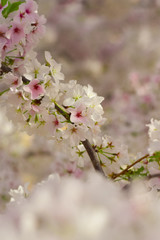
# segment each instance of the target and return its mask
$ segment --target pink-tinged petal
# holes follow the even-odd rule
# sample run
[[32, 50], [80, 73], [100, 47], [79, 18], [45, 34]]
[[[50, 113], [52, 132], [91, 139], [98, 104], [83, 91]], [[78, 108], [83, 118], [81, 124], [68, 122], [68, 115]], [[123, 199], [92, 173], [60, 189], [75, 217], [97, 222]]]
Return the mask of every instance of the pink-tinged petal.
[[69, 110], [71, 114], [71, 118], [70, 116], [71, 122], [78, 123], [84, 123], [84, 125], [87, 121], [87, 118], [85, 113], [84, 115], [85, 110], [85, 106], [81, 105], [80, 105], [74, 109], [69, 109]]
[[21, 85], [22, 85], [22, 81], [21, 77], [19, 78], [15, 76], [14, 76], [13, 80], [12, 78], [11, 87], [10, 86], [11, 90], [15, 90], [17, 88]]
[[36, 105], [32, 104], [31, 107], [30, 114], [33, 116], [37, 115], [35, 114], [38, 113], [40, 111], [39, 107]]
[[26, 21], [26, 13], [23, 11], [21, 11], [19, 10], [14, 18], [14, 21], [17, 22], [21, 22], [21, 23], [25, 21]]
[[27, 0], [26, 2], [21, 4], [19, 8], [20, 11], [24, 12], [31, 17], [33, 13], [37, 10], [38, 6], [36, 2], [32, 0]]
[[24, 28], [23, 24], [13, 22], [12, 27], [9, 32], [11, 41], [12, 41], [12, 44], [15, 44], [22, 40], [25, 36], [24, 29]]
[[10, 71], [9, 73], [5, 74], [4, 78], [3, 79], [5, 83], [9, 86], [12, 91], [16, 90], [21, 84], [22, 86], [22, 78], [12, 74]]
[[0, 37], [5, 37], [5, 34], [8, 30], [8, 28], [6, 24], [1, 24], [0, 27]]
[[37, 79], [35, 79], [31, 81], [28, 85], [24, 87], [24, 90], [31, 93], [31, 99], [35, 99], [39, 97], [39, 96], [44, 94], [44, 90], [43, 86], [42, 86], [39, 84], [39, 80]]
[[2, 49], [7, 42], [8, 40], [6, 36], [6, 32], [8, 31], [8, 27], [4, 24], [1, 24], [0, 27], [0, 50], [2, 50]]
[[57, 116], [51, 115], [46, 115], [48, 116], [44, 116], [44, 120], [46, 121], [46, 126], [45, 124], [46, 130], [46, 132], [50, 133], [49, 134], [49, 135], [54, 136], [57, 129], [60, 128], [61, 128], [62, 125], [60, 121]]

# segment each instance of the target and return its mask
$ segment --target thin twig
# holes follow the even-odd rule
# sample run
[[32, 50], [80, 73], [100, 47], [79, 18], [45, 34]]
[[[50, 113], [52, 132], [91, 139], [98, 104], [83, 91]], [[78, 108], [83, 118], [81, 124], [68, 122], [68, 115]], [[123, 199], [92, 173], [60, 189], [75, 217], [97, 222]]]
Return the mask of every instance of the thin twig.
[[123, 170], [119, 173], [117, 174], [113, 173], [112, 178], [113, 179], [115, 179], [120, 176], [124, 174], [132, 167], [136, 164], [143, 160], [144, 159], [150, 156], [148, 155], [150, 154], [146, 154], [146, 155], [140, 158], [130, 165], [129, 165]]

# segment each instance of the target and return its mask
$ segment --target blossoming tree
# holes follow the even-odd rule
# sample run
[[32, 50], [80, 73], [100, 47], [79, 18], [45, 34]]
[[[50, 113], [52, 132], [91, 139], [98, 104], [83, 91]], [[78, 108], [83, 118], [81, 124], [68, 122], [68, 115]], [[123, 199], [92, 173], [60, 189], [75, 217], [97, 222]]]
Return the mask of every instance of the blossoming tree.
[[[117, 144], [114, 139], [101, 133], [101, 126], [105, 121], [102, 105], [103, 97], [97, 96], [90, 85], [84, 87], [73, 80], [64, 82], [64, 75], [61, 70], [61, 64], [57, 63], [47, 50], [44, 54], [45, 60], [43, 65], [38, 60], [34, 48], [45, 31], [45, 17], [38, 14], [38, 5], [34, 0], [19, 1], [12, 3], [7, 0], [1, 0], [0, 7], [0, 82], [3, 89], [0, 93], [0, 104], [6, 115], [20, 131], [24, 131], [30, 135], [35, 134], [55, 141], [68, 156], [72, 156], [81, 167], [89, 158], [95, 169], [102, 177], [95, 173], [86, 180], [78, 180], [65, 178], [60, 180], [58, 175], [52, 175], [44, 182], [34, 187], [30, 194], [25, 187], [20, 186], [17, 190], [10, 189], [11, 200], [4, 217], [0, 216], [0, 224], [3, 239], [25, 239], [30, 238], [34, 240], [39, 239], [42, 235], [45, 240], [54, 239], [103, 239], [107, 237], [114, 239], [121, 239], [117, 237], [121, 232], [125, 231], [127, 235], [123, 239], [146, 239], [147, 235], [149, 240], [154, 232], [156, 240], [159, 235], [158, 226], [153, 227], [150, 223], [152, 217], [157, 223], [160, 217], [159, 210], [159, 199], [153, 205], [150, 201], [155, 197], [154, 193], [146, 191], [145, 187], [137, 186], [141, 193], [140, 197], [136, 189], [131, 193], [128, 204], [127, 197], [117, 188], [116, 183], [119, 179], [120, 185], [124, 189], [131, 186], [131, 181], [137, 177], [143, 179], [144, 183], [154, 189], [154, 185], [148, 184], [151, 179], [156, 178], [158, 187], [160, 158], [160, 121], [152, 119], [149, 128], [150, 145], [146, 154], [138, 159], [132, 159], [128, 153], [127, 148], [122, 144]], [[127, 220], [122, 221], [116, 220], [115, 230], [111, 231], [110, 226], [124, 211], [128, 211]], [[65, 200], [72, 203], [73, 209], [66, 209]], [[147, 229], [151, 225], [152, 232], [143, 232], [144, 225]], [[150, 206], [144, 207], [146, 194]], [[143, 225], [139, 232], [134, 231], [134, 227], [138, 227]], [[7, 222], [12, 235], [7, 231], [6, 226]], [[147, 218], [143, 219], [146, 213]], [[113, 200], [112, 209], [110, 207]], [[120, 206], [118, 201], [120, 198]]]

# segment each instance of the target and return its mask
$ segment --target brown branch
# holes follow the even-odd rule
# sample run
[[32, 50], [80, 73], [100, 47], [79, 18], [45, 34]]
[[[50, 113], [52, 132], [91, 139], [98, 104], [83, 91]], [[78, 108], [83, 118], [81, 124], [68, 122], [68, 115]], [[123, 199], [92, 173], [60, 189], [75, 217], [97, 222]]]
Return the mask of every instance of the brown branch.
[[[4, 64], [2, 63], [0, 70], [0, 76], [4, 75], [2, 74], [4, 73], [8, 73], [12, 71], [12, 69]], [[22, 76], [22, 80], [25, 85], [28, 84], [29, 84], [30, 80], [29, 81], [26, 77]]]
[[82, 141], [82, 143], [84, 146], [90, 158], [95, 170], [99, 172], [104, 176], [105, 176], [104, 172], [101, 165], [100, 164], [99, 159], [98, 161], [97, 156], [93, 148], [88, 140], [87, 139], [84, 141]]
[[11, 71], [11, 69], [7, 66], [2, 63], [0, 70], [0, 76], [4, 74], [2, 73], [7, 73]]
[[[94, 149], [93, 148], [88, 140], [87, 139], [84, 141], [82, 141], [82, 143], [84, 146], [89, 156], [95, 170], [102, 174], [104, 176], [105, 176], [104, 172], [101, 166]], [[65, 117], [67, 121], [70, 121], [70, 114], [66, 112], [66, 110], [61, 106], [57, 103], [55, 101], [55, 107], [57, 111]], [[12, 71], [12, 69], [7, 66], [6, 67], [3, 63], [0, 69], [0, 75], [3, 75], [3, 73], [7, 73]], [[26, 78], [23, 76], [22, 75], [22, 80], [24, 84], [28, 84], [30, 81]]]
[[157, 174], [154, 174], [147, 176], [147, 180], [148, 179], [156, 178], [156, 177], [160, 178], [160, 173], [155, 173]]
[[113, 173], [112, 178], [113, 179], [115, 179], [120, 176], [124, 174], [132, 167], [144, 159], [150, 156], [148, 155], [150, 154], [146, 154], [146, 155], [137, 160], [133, 163], [130, 165], [129, 165], [123, 170], [119, 173], [117, 174]]

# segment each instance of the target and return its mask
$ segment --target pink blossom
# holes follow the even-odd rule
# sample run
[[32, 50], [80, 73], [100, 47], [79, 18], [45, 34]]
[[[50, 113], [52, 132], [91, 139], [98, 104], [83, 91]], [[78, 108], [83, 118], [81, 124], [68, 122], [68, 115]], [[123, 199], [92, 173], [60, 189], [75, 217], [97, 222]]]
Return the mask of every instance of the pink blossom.
[[31, 107], [30, 114], [33, 116], [37, 115], [35, 114], [38, 113], [40, 111], [39, 107], [36, 105], [32, 104]]
[[12, 25], [12, 27], [9, 32], [11, 41], [12, 41], [12, 44], [16, 44], [17, 43], [21, 41], [19, 40], [22, 40], [25, 36], [24, 30], [24, 26], [22, 24], [15, 22], [13, 22]]
[[11, 90], [14, 90], [22, 84], [22, 79], [15, 76], [14, 75], [14, 79], [12, 79], [11, 88]]
[[25, 65], [20, 63], [20, 65], [18, 65], [14, 66], [14, 69], [13, 70], [16, 75], [18, 75], [23, 76], [26, 71], [24, 66]]
[[14, 17], [14, 21], [17, 22], [22, 22], [26, 21], [26, 15], [25, 11], [18, 11], [17, 15]]
[[8, 30], [8, 28], [6, 24], [1, 24], [0, 27], [0, 51], [2, 49], [7, 42], [7, 38], [6, 38], [5, 34]]
[[27, 0], [26, 2], [21, 4], [19, 8], [19, 9], [21, 12], [25, 12], [28, 16], [32, 18], [32, 17], [37, 9], [38, 7], [37, 8], [37, 3], [32, 0]]
[[46, 23], [46, 20], [44, 16], [43, 15], [41, 16], [35, 15], [34, 19], [34, 23], [32, 24], [33, 28], [33, 29], [30, 34], [28, 34], [27, 38], [28, 36], [27, 40], [30, 42], [37, 40], [40, 36], [44, 34], [45, 30], [44, 24]]
[[39, 80], [37, 79], [35, 79], [31, 81], [28, 85], [24, 87], [24, 90], [30, 93], [31, 93], [31, 99], [35, 99], [39, 97], [39, 96], [44, 94], [44, 89], [42, 85], [41, 87]]
[[81, 104], [79, 105], [74, 109], [69, 109], [69, 110], [71, 114], [71, 122], [78, 123], [86, 123], [87, 121], [86, 110], [86, 106]]
[[46, 115], [45, 117], [44, 115], [45, 122], [46, 120], [46, 126], [45, 124], [47, 132], [50, 132], [48, 133], [52, 136], [54, 136], [57, 129], [62, 127], [62, 125], [60, 121], [61, 117], [61, 115], [59, 120], [58, 117], [54, 115]]
[[22, 78], [20, 77], [15, 76], [17, 75], [13, 75], [13, 74], [9, 72], [10, 73], [5, 74], [4, 78], [3, 79], [5, 83], [9, 85], [10, 89], [13, 91], [17, 89], [18, 87], [22, 85]]
[[82, 170], [81, 169], [77, 167], [76, 162], [71, 162], [69, 163], [68, 163], [67, 167], [67, 171], [69, 174], [73, 174], [76, 178], [80, 178], [82, 175]]

